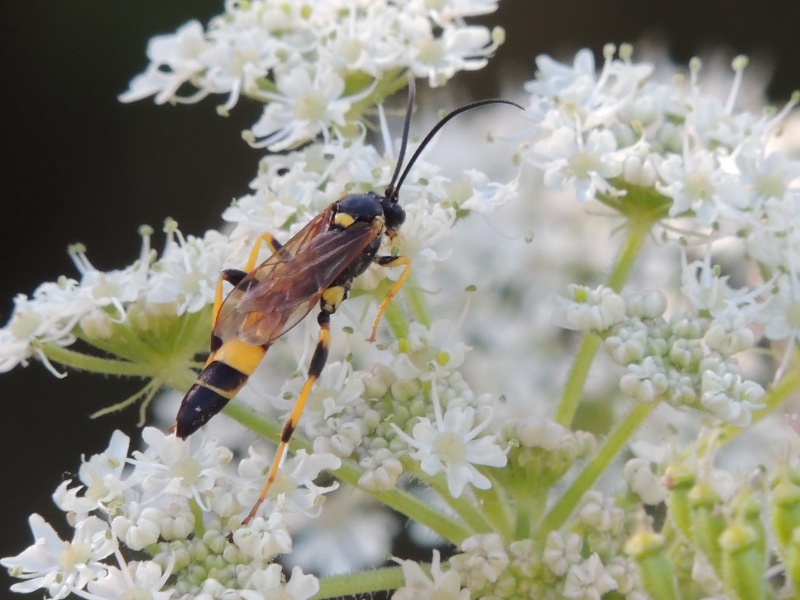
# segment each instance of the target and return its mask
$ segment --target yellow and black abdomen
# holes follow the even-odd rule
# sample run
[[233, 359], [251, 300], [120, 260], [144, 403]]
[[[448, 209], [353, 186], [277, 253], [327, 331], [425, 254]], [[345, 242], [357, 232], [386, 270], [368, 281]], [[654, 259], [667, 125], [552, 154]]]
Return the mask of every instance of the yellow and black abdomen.
[[185, 439], [223, 409], [228, 402], [241, 388], [249, 376], [220, 361], [214, 361], [205, 367], [199, 375], [197, 380], [188, 391], [182, 401], [176, 420], [176, 432], [179, 438]]
[[251, 346], [236, 338], [224, 343], [212, 353], [209, 361], [199, 374], [196, 381], [187, 392], [182, 401], [176, 419], [176, 433], [180, 438], [184, 439], [196, 431], [209, 420], [223, 409], [226, 404], [238, 393], [252, 374], [270, 346]]

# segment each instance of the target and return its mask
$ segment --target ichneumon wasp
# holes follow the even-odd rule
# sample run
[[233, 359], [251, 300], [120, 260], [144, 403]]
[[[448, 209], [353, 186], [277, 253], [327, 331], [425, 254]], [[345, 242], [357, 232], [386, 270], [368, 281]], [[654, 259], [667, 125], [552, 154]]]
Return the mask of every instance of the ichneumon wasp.
[[[519, 105], [506, 100], [492, 99], [477, 101], [451, 111], [437, 123], [422, 141], [403, 170], [415, 93], [414, 79], [410, 76], [408, 100], [398, 161], [390, 183], [382, 195], [374, 191], [346, 195], [332, 203], [282, 246], [269, 234], [261, 235], [250, 255], [244, 270], [225, 270], [219, 278], [213, 310], [210, 354], [198, 377], [181, 402], [174, 427], [178, 437], [185, 439], [218, 413], [239, 392], [273, 343], [300, 322], [319, 303], [318, 323], [320, 328], [317, 344], [311, 360], [306, 381], [283, 428], [277, 450], [264, 487], [257, 501], [242, 523], [247, 524], [255, 515], [275, 479], [287, 446], [297, 425], [314, 382], [319, 378], [327, 360], [330, 334], [330, 316], [347, 297], [353, 281], [374, 262], [384, 267], [403, 267], [403, 271], [379, 306], [369, 340], [374, 341], [380, 319], [392, 297], [396, 295], [409, 275], [412, 262], [405, 256], [378, 256], [384, 234], [393, 239], [406, 218], [399, 201], [399, 192], [407, 175], [422, 151], [444, 125], [458, 114], [487, 104], [509, 104], [521, 109]], [[266, 243], [273, 253], [266, 261], [255, 267], [261, 243]], [[223, 299], [223, 281], [232, 284], [233, 290]]]

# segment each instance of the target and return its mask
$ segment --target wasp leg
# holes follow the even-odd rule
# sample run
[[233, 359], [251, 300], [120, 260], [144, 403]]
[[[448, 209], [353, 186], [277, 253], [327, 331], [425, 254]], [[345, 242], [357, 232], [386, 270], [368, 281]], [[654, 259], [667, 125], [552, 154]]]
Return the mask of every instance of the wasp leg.
[[[223, 282], [227, 282], [235, 286], [254, 268], [262, 242], [267, 244], [273, 254], [277, 252], [282, 246], [271, 234], [265, 233], [260, 235], [251, 252], [244, 270], [227, 269], [222, 272], [217, 282], [214, 305], [212, 312], [212, 329], [217, 320], [218, 314], [224, 299], [223, 292]], [[206, 367], [214, 360], [215, 354], [220, 345], [220, 341], [214, 338], [212, 333], [211, 348], [211, 352], [205, 364]]]
[[319, 377], [327, 361], [330, 337], [330, 313], [325, 310], [321, 310], [317, 318], [320, 328], [317, 344], [309, 367], [307, 379], [299, 394], [292, 411], [283, 428], [278, 447], [265, 484], [256, 502], [241, 524], [246, 525], [256, 514], [259, 508], [266, 498], [270, 488], [274, 482], [288, 444], [297, 426], [308, 397], [314, 383]]
[[398, 292], [409, 276], [411, 267], [411, 261], [408, 257], [383, 256], [376, 258], [374, 262], [386, 268], [400, 266], [404, 266], [402, 273], [389, 290], [379, 307], [377, 315], [374, 322], [371, 335], [368, 341], [374, 342], [380, 320], [388, 305], [391, 300]]
[[262, 242], [267, 244], [271, 251], [273, 253], [277, 252], [282, 246], [271, 234], [263, 233], [259, 237], [254, 246], [249, 257], [244, 270], [249, 273], [255, 267], [260, 247]]
[[239, 391], [269, 346], [258, 348], [251, 348], [245, 355], [253, 364], [251, 369], [248, 365], [243, 371], [233, 366], [217, 361], [217, 353], [222, 349], [222, 340], [213, 334], [213, 328], [224, 300], [222, 283], [227, 282], [235, 286], [253, 269], [262, 243], [266, 243], [274, 254], [283, 246], [268, 233], [263, 233], [257, 240], [251, 252], [244, 270], [229, 269], [222, 272], [217, 282], [214, 305], [212, 311], [212, 330], [209, 356], [195, 383], [188, 391], [181, 404], [176, 423], [169, 428], [170, 432], [175, 432], [184, 439], [221, 410], [224, 405]]

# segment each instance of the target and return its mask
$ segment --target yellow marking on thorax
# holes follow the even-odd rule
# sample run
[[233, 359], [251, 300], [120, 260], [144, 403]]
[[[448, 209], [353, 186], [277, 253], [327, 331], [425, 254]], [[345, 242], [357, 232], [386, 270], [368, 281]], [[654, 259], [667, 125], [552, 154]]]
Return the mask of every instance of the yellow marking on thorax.
[[235, 369], [249, 376], [253, 373], [262, 359], [266, 352], [263, 347], [249, 345], [242, 341], [234, 339], [226, 342], [215, 352], [215, 360], [222, 362]]
[[331, 308], [334, 310], [343, 302], [345, 295], [345, 288], [341, 286], [335, 286], [326, 289], [322, 295], [322, 299], [326, 307]]
[[342, 226], [346, 228], [353, 224], [355, 220], [352, 216], [346, 213], [337, 213], [334, 218], [334, 223]]

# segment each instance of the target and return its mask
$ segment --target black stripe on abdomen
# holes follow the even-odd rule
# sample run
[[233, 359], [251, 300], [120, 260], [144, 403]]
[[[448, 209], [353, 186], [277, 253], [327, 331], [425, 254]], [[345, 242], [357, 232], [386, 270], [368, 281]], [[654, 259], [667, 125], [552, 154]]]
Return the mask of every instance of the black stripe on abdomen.
[[196, 431], [209, 420], [223, 409], [228, 402], [241, 388], [249, 376], [219, 361], [214, 361], [205, 367], [199, 375], [197, 380], [187, 392], [182, 401], [176, 419], [176, 433], [178, 437], [184, 439]]

